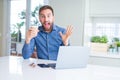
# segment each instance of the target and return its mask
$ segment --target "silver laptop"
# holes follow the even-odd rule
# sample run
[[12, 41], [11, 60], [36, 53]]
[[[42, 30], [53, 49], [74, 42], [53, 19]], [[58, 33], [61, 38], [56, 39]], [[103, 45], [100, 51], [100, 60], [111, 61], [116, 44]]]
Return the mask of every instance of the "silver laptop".
[[62, 46], [59, 48], [58, 59], [57, 57], [56, 67], [54, 68], [59, 69], [66, 69], [71, 68], [69, 69], [74, 68], [82, 68], [87, 66], [89, 56], [90, 52], [90, 49], [88, 47], [76, 46]]
[[90, 52], [90, 49], [88, 47], [78, 46], [60, 46], [57, 59], [56, 64], [54, 62], [53, 64], [51, 63], [47, 65], [42, 65], [42, 67], [51, 67], [57, 69], [66, 69], [81, 68], [85, 68], [87, 65]]

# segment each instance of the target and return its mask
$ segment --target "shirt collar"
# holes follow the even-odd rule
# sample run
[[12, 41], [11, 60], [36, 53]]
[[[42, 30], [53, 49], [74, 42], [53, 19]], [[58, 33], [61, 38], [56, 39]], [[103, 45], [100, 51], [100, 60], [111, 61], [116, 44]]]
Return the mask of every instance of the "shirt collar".
[[53, 30], [55, 30], [56, 32], [57, 28], [56, 25], [53, 24]]

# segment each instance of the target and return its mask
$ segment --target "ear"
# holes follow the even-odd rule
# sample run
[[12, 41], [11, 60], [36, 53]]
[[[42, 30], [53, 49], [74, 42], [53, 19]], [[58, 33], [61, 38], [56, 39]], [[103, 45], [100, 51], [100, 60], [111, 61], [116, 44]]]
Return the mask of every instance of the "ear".
[[55, 21], [55, 17], [53, 15], [53, 23]]

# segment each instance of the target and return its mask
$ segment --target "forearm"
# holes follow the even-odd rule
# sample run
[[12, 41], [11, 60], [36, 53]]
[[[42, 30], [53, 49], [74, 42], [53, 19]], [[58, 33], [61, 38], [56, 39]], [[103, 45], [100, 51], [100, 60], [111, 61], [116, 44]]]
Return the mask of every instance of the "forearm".
[[33, 49], [30, 44], [24, 44], [22, 51], [22, 55], [24, 59], [26, 59], [30, 58], [33, 52]]
[[25, 42], [27, 44], [31, 43], [30, 42], [30, 39], [26, 39]]
[[68, 44], [68, 41], [64, 41], [66, 42], [63, 42], [64, 46], [68, 46], [69, 42]]
[[65, 42], [63, 42], [63, 46], [70, 46], [70, 41], [69, 40]]

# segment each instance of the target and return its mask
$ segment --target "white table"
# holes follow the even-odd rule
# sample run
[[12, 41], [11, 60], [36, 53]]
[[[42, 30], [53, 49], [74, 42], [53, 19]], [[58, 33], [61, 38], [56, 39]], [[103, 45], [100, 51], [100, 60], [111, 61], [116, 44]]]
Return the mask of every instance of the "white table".
[[20, 57], [7, 56], [5, 57], [0, 57], [0, 80], [120, 80], [120, 68], [114, 67], [109, 67], [94, 65], [88, 65], [87, 68], [75, 69], [69, 69], [57, 70], [50, 68], [41, 68], [38, 66], [34, 67], [34, 68], [28, 65], [33, 62], [40, 63], [50, 63], [55, 61], [41, 60], [33, 59], [29, 59], [25, 60], [24, 59]]

